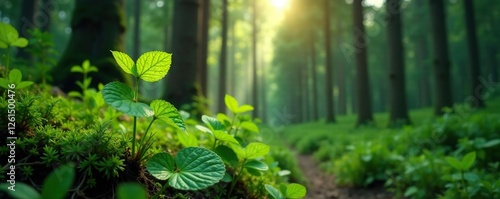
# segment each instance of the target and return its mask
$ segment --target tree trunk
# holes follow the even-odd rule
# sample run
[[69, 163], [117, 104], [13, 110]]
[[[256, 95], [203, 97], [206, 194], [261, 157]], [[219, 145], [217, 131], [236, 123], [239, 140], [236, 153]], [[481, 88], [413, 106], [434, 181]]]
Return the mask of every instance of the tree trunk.
[[[490, 61], [490, 70], [493, 82], [499, 82], [500, 78], [499, 79], [499, 74], [497, 62], [497, 51], [498, 53], [496, 46], [492, 45], [490, 45], [488, 50], [489, 54], [488, 56]], [[488, 76], [487, 78], [489, 78]]]
[[428, 76], [429, 67], [428, 66], [429, 62], [425, 61], [429, 57], [428, 48], [428, 41], [427, 36], [424, 32], [418, 36], [416, 46], [417, 49], [415, 50], [416, 54], [416, 62], [417, 68], [419, 68], [418, 72], [419, 76], [419, 99], [420, 99], [419, 103], [420, 107], [426, 107], [431, 105], [431, 101], [430, 80]]
[[195, 97], [198, 93], [196, 86], [197, 59], [198, 53], [197, 29], [198, 25], [198, 0], [175, 0], [174, 3], [173, 30], [172, 35], [172, 50], [173, 54], [172, 63], [169, 73], [166, 79], [167, 85], [166, 99], [175, 106], [180, 108], [183, 104], [192, 104], [194, 95]]
[[332, 70], [333, 66], [332, 65], [331, 37], [330, 24], [330, 0], [324, 0], [324, 4], [325, 8], [324, 13], [324, 23], [325, 51], [326, 55], [325, 56], [325, 84], [326, 106], [326, 122], [331, 123], [335, 122], [334, 107], [334, 102], [332, 88], [333, 88], [332, 77], [333, 77]]
[[[20, 19], [18, 26], [19, 36], [22, 37], [26, 38], [30, 38], [28, 30], [36, 28], [36, 14], [38, 6], [38, 0], [22, 0], [21, 6], [21, 10]], [[32, 57], [25, 48], [19, 48], [19, 53], [18, 51], [17, 57], [28, 61], [30, 66], [31, 64], [32, 66], [33, 59]]]
[[434, 111], [436, 115], [440, 115], [444, 113], [442, 109], [445, 107], [452, 107], [452, 96], [450, 78], [450, 64], [448, 54], [446, 24], [446, 19], [443, 0], [429, 0], [431, 13], [431, 18], [433, 35], [434, 51], [434, 64], [435, 82], [436, 86], [435, 93], [436, 100], [435, 101], [435, 109]]
[[[345, 59], [339, 59], [339, 63], [336, 67], [336, 79], [338, 90], [338, 108], [337, 110], [339, 115], [346, 115], [347, 113], [347, 97], [346, 80], [346, 76], [348, 75], [345, 68], [346, 68], [346, 63]], [[344, 33], [343, 35], [342, 21], [337, 21], [338, 26], [337, 24], [338, 29], [337, 32], [337, 36], [340, 42], [343, 38]]]
[[401, 23], [401, 0], [386, 0], [386, 10], [388, 14], [387, 23], [387, 31], [389, 51], [389, 93], [389, 103], [390, 101], [389, 111], [390, 117], [389, 126], [396, 126], [398, 127], [404, 124], [409, 124], [410, 120], [408, 116], [406, 97], [405, 70], [402, 36]]
[[316, 50], [314, 37], [313, 35], [309, 36], [311, 37], [309, 44], [310, 44], [310, 48], [311, 68], [312, 88], [312, 103], [311, 101], [312, 109], [312, 120], [316, 122], [319, 118], [318, 98], [317, 71], [316, 54]]
[[252, 97], [252, 101], [253, 105], [255, 108], [253, 112], [252, 113], [253, 117], [257, 117], [259, 115], [258, 90], [257, 66], [257, 32], [258, 34], [257, 25], [257, 0], [253, 0], [252, 3], [252, 10], [253, 14], [252, 21], [252, 69], [253, 67], [252, 74], [252, 93], [253, 93]]
[[357, 77], [356, 76], [357, 107], [356, 107], [358, 115], [357, 126], [371, 123], [373, 120], [372, 113], [370, 92], [368, 71], [367, 64], [367, 49], [368, 39], [365, 33], [365, 28], [363, 22], [364, 17], [363, 12], [362, 0], [353, 0], [353, 10], [354, 18], [353, 16], [354, 26], [354, 45], [356, 49], [355, 58], [356, 67], [356, 71]]
[[[476, 32], [476, 28], [474, 12], [474, 6], [472, 0], [464, 0], [465, 16], [466, 25], [467, 29], [467, 40], [469, 53], [470, 75], [471, 84], [472, 86], [470, 92], [471, 96], [474, 96], [475, 101], [476, 100], [474, 105], [479, 108], [483, 108], [485, 105], [482, 99], [482, 95], [480, 87], [481, 84], [479, 79], [480, 73], [479, 51]], [[478, 91], [478, 93], [475, 92]]]
[[266, 76], [266, 69], [264, 61], [264, 55], [266, 54], [261, 54], [260, 59], [261, 76], [261, 85], [260, 83], [261, 97], [261, 120], [264, 122], [262, 123], [266, 123], [267, 119], [267, 115], [268, 111], [267, 110], [266, 87], [266, 81], [267, 83]]
[[94, 87], [99, 83], [107, 83], [111, 81], [124, 81], [131, 84], [130, 78], [119, 67], [111, 54], [110, 50], [124, 51], [124, 33], [125, 29], [124, 8], [124, 0], [111, 0], [107, 1], [97, 0], [76, 0], [71, 23], [72, 33], [66, 48], [57, 66], [52, 70], [53, 84], [58, 86], [67, 91], [78, 89], [74, 80], [81, 79], [81, 75], [69, 72], [72, 65], [81, 65], [84, 60], [89, 59], [91, 63], [99, 68], [99, 73], [92, 74]]
[[201, 4], [199, 12], [200, 12], [199, 16], [200, 28], [199, 35], [200, 39], [199, 40], [200, 42], [198, 74], [198, 82], [199, 82], [202, 95], [206, 97], [208, 96], [208, 79], [207, 81], [208, 73], [207, 59], [208, 55], [208, 31], [210, 12], [210, 0], [200, 0]]
[[139, 0], [134, 0], [134, 17], [133, 36], [133, 46], [132, 59], [137, 60], [140, 55], [140, 30], [141, 20], [140, 22], [141, 14], [141, 1]]
[[226, 67], [227, 59], [227, 46], [228, 24], [228, 0], [223, 0], [222, 11], [222, 41], [220, 54], [219, 67], [218, 94], [218, 99], [217, 97], [218, 103], [217, 112], [221, 113], [225, 113], [226, 112], [226, 108], [225, 104], [224, 97], [226, 93], [226, 75], [227, 65]]
[[38, 18], [42, 18], [42, 21], [38, 21], [38, 27], [43, 31], [50, 32], [50, 29], [52, 21], [52, 16], [54, 9], [54, 1], [52, 0], [42, 0], [41, 9], [41, 13], [36, 16]]

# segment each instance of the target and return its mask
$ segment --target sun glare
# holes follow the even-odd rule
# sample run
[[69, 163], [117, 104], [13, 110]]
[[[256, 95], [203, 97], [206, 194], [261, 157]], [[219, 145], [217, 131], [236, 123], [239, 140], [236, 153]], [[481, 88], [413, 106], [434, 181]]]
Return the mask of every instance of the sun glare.
[[287, 6], [288, 2], [288, 0], [270, 0], [272, 5], [278, 10], [282, 10]]

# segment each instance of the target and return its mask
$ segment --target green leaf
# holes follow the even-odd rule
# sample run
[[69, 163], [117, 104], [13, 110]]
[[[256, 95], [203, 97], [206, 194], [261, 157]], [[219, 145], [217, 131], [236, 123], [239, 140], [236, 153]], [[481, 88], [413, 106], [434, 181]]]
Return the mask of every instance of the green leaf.
[[16, 69], [12, 69], [9, 74], [9, 79], [10, 83], [18, 84], [18, 83], [22, 81], [22, 74], [20, 70]]
[[131, 88], [124, 84], [119, 82], [112, 82], [105, 85], [102, 91], [102, 94], [105, 102], [114, 108], [129, 115], [140, 117], [146, 117], [153, 116], [154, 114], [153, 110], [146, 104], [139, 102], [133, 102], [135, 101], [134, 97], [134, 93]]
[[233, 97], [230, 95], [226, 94], [225, 97], [225, 103], [228, 108], [231, 112], [236, 113], [238, 109], [239, 105], [238, 106], [238, 101]]
[[265, 184], [265, 188], [270, 195], [275, 199], [285, 199], [285, 198], [281, 192], [279, 190], [268, 184]]
[[243, 129], [253, 132], [259, 133], [259, 129], [253, 122], [245, 121], [240, 124], [240, 125]]
[[83, 98], [83, 96], [81, 95], [82, 94], [76, 91], [70, 91], [68, 94], [69, 97], [74, 97]]
[[177, 134], [179, 141], [184, 147], [194, 147], [198, 146], [198, 141], [197, 137], [194, 134], [190, 133], [181, 133]]
[[228, 183], [232, 181], [232, 177], [230, 173], [226, 172], [225, 173], [225, 174], [223, 178], [222, 177], [221, 181], [224, 182]]
[[409, 197], [417, 193], [418, 193], [418, 188], [416, 186], [412, 186], [408, 188], [407, 188], [404, 194], [405, 197]]
[[221, 122], [227, 126], [230, 126], [231, 125], [231, 121], [229, 117], [226, 114], [222, 113], [218, 113], [217, 115], [217, 119]]
[[463, 167], [461, 162], [455, 158], [451, 157], [445, 157], [445, 160], [453, 167], [458, 170], [463, 170]]
[[215, 118], [205, 115], [202, 116], [202, 121], [213, 131], [218, 130], [225, 131], [226, 129], [226, 128], [220, 121]]
[[261, 143], [257, 142], [253, 142], [253, 143], [248, 144], [245, 149], [245, 158], [248, 159], [252, 159], [266, 155], [269, 152], [270, 148], [268, 145]]
[[150, 106], [151, 108], [154, 112], [154, 116], [159, 119], [173, 126], [175, 126], [185, 132], [186, 131], [186, 127], [181, 115], [180, 115], [178, 110], [171, 104], [170, 103], [163, 100], [155, 100], [151, 102]]
[[250, 111], [253, 111], [254, 109], [254, 107], [250, 105], [243, 105], [239, 107], [238, 107], [235, 112], [236, 113], [242, 113]]
[[10, 81], [4, 78], [0, 78], [0, 86], [6, 89], [10, 88], [8, 86], [10, 82], [8, 82]]
[[223, 161], [232, 166], [236, 166], [238, 163], [238, 159], [236, 153], [229, 147], [224, 145], [220, 145], [215, 148], [214, 152], [221, 157]]
[[467, 154], [463, 157], [462, 162], [461, 160], [463, 170], [467, 170], [472, 166], [475, 161], [476, 156], [476, 152], [471, 152]]
[[301, 198], [305, 197], [306, 193], [307, 192], [305, 187], [302, 185], [295, 183], [289, 183], [291, 184], [287, 185], [286, 195], [284, 195], [288, 198], [292, 199]]
[[121, 183], [123, 184], [119, 184], [117, 190], [117, 199], [147, 199], [147, 192], [146, 190], [141, 184], [137, 183]]
[[0, 190], [6, 193], [10, 196], [15, 199], [40, 199], [40, 194], [32, 187], [26, 184], [21, 182], [17, 182], [14, 187], [15, 191], [9, 190], [8, 187], [11, 186], [10, 183], [4, 183], [0, 184]]
[[[219, 182], [224, 177], [225, 171], [225, 167], [220, 157], [216, 154], [208, 149], [196, 147], [189, 147], [183, 149], [178, 152], [175, 158], [175, 167], [171, 160], [172, 158], [169, 154], [163, 153], [156, 154], [147, 162], [147, 169], [152, 175], [160, 180], [168, 180], [169, 185], [176, 189], [187, 190], [197, 190], [205, 188]], [[167, 161], [163, 159], [169, 159]]]
[[69, 165], [63, 165], [51, 172], [48, 176], [44, 181], [43, 186], [41, 193], [41, 197], [45, 199], [63, 199], [66, 195], [69, 190], [72, 186], [75, 176], [74, 166], [71, 164]]
[[132, 75], [137, 76], [137, 74], [134, 74], [132, 71], [132, 67], [135, 65], [133, 60], [126, 54], [122, 52], [116, 51], [111, 51], [112, 54], [117, 63], [122, 69], [125, 72]]
[[158, 51], [153, 51], [142, 54], [138, 59], [137, 62], [137, 67], [138, 77], [148, 82], [154, 82], [159, 80], [163, 78], [168, 72], [170, 68], [172, 54], [164, 52]]
[[500, 139], [493, 139], [495, 140], [491, 140], [487, 142], [482, 145], [483, 148], [487, 148], [495, 146], [499, 144], [500, 144]]
[[70, 70], [72, 72], [83, 73], [83, 69], [79, 66], [78, 65], [74, 65]]
[[251, 161], [247, 161], [244, 165], [245, 168], [250, 168], [255, 169], [261, 171], [267, 171], [269, 169], [268, 165], [260, 161], [256, 160], [249, 160]]
[[16, 89], [21, 89], [29, 86], [33, 84], [33, 82], [29, 81], [23, 81], [21, 82], [16, 85]]
[[2, 48], [6, 48], [9, 46], [10, 46], [18, 40], [19, 36], [18, 32], [14, 27], [9, 24], [1, 22], [0, 23], [0, 47]]
[[279, 189], [281, 193], [285, 196], [286, 196], [287, 188], [286, 184], [282, 183], [279, 184]]
[[216, 130], [212, 132], [215, 138], [221, 141], [228, 142], [234, 144], [239, 144], [239, 142], [231, 135], [224, 131]]
[[26, 47], [28, 44], [28, 40], [25, 38], [21, 38], [23, 37], [19, 38], [15, 41], [12, 44], [11, 42], [11, 46], [14, 46], [22, 48]]
[[200, 125], [197, 125], [194, 127], [201, 131], [207, 133], [211, 134], [212, 135], [213, 135], [212, 130], [211, 130], [208, 128], [204, 126]]

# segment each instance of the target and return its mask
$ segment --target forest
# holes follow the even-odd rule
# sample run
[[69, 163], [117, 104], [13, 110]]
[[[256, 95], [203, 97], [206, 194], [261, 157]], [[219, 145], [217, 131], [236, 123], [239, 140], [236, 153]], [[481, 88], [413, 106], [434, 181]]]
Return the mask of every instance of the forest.
[[500, 1], [496, 0], [0, 0], [0, 174], [0, 198], [27, 199], [161, 199], [245, 198], [280, 199], [308, 198], [313, 199], [500, 199], [500, 36]]

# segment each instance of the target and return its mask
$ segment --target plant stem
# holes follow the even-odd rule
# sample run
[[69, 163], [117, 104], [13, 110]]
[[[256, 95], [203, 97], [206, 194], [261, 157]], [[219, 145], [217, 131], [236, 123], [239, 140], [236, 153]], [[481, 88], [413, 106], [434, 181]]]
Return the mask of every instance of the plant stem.
[[156, 199], [158, 198], [160, 194], [164, 192], [168, 186], [168, 180], [162, 187], [160, 190], [161, 191], [159, 191], [152, 197], [150, 198], [155, 199]]
[[228, 195], [232, 195], [231, 194], [236, 184], [239, 179], [239, 177], [240, 177], [243, 170], [244, 166], [246, 162], [246, 159], [244, 159], [238, 172], [233, 180], [231, 184], [231, 187]]
[[143, 137], [141, 138], [140, 145], [142, 145], [145, 138], [146, 138], [150, 128], [155, 120], [157, 119], [155, 118], [154, 117], [148, 126], [145, 132]]
[[135, 155], [135, 151], [136, 135], [136, 130], [137, 122], [137, 118], [138, 117], [134, 116], [133, 130], [132, 145], [132, 155], [136, 156]]
[[[136, 135], [137, 119], [136, 115], [135, 117], [134, 115], [133, 133], [132, 146], [132, 155], [136, 156], [135, 152], [135, 148], [136, 138], [135, 140]], [[139, 88], [139, 79], [140, 78], [136, 77], [135, 86], [135, 91], [134, 102], [137, 102], [139, 97], [138, 98], [139, 92], [138, 94]]]
[[[231, 127], [235, 126], [234, 125], [235, 121], [238, 114], [234, 114], [233, 119], [232, 117]], [[232, 128], [231, 128], [229, 132], [230, 135], [234, 129]]]
[[466, 198], [470, 198], [468, 193], [464, 178], [464, 172], [465, 171], [461, 170], [461, 177], [462, 183], [462, 187], [466, 196]]
[[9, 69], [10, 55], [10, 46], [8, 46], [7, 48], [6, 55], [7, 53], [6, 59], [6, 61], [5, 68], [4, 76], [6, 79], [9, 73]]

